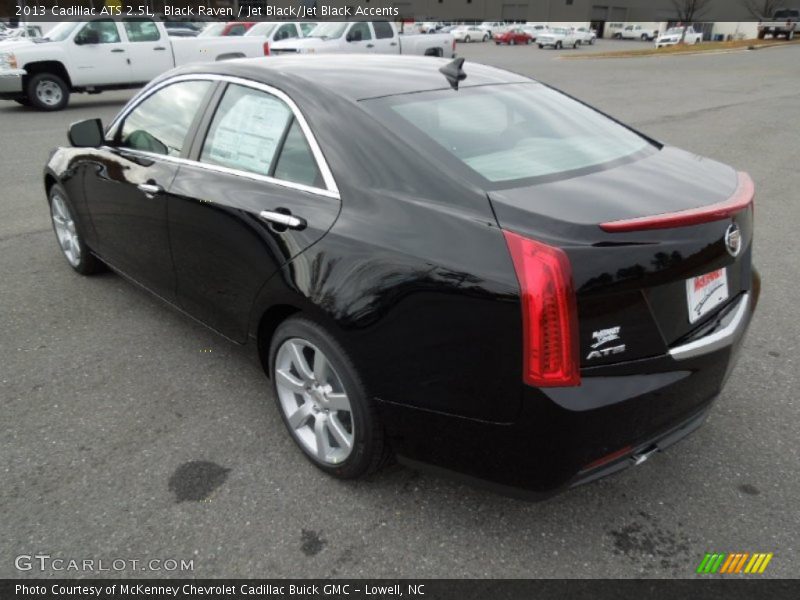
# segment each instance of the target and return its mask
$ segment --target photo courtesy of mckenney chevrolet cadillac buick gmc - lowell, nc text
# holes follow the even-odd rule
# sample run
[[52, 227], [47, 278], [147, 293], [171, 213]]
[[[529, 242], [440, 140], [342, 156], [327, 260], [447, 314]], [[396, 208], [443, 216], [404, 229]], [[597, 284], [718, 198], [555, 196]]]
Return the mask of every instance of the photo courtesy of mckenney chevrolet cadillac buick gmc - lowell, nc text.
[[699, 427], [730, 374], [759, 296], [759, 278], [752, 264], [754, 186], [749, 176], [721, 163], [662, 144], [535, 80], [493, 67], [429, 57], [366, 56], [350, 61], [317, 55], [237, 60], [178, 68], [148, 84], [105, 129], [97, 119], [72, 125], [69, 146], [55, 149], [46, 164], [43, 181], [59, 245], [72, 269], [87, 276], [108, 266], [235, 342], [254, 345], [289, 433], [311, 462], [331, 475], [351, 479], [372, 473], [393, 455], [407, 464], [434, 467], [537, 498], [643, 461]]

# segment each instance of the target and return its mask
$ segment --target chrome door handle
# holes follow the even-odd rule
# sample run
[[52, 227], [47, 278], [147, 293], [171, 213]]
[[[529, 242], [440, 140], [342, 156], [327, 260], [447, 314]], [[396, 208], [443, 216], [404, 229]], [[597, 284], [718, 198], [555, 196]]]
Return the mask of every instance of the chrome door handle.
[[280, 212], [270, 211], [261, 211], [259, 216], [263, 219], [272, 223], [294, 229], [302, 229], [306, 226], [306, 222], [304, 219]]
[[151, 197], [164, 191], [163, 187], [157, 184], [144, 183], [142, 184], [138, 184], [137, 187], [140, 191], [144, 192], [146, 196]]

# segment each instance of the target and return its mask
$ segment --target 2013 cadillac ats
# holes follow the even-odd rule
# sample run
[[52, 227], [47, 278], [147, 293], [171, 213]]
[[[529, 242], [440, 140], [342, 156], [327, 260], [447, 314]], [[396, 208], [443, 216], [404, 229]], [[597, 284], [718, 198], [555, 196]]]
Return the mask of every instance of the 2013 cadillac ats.
[[429, 58], [357, 57], [342, 67], [341, 57], [305, 56], [235, 61], [177, 69], [149, 84], [104, 131], [97, 119], [78, 123], [69, 130], [72, 147], [55, 150], [46, 166], [45, 183], [58, 242], [74, 270], [86, 275], [108, 265], [235, 342], [255, 342], [289, 433], [312, 462], [331, 475], [352, 479], [377, 469], [392, 452], [407, 463], [438, 467], [507, 489], [543, 495], [640, 462], [697, 428], [728, 377], [758, 298], [759, 279], [751, 263], [754, 185], [748, 176], [722, 164], [662, 144], [539, 82], [495, 68]]

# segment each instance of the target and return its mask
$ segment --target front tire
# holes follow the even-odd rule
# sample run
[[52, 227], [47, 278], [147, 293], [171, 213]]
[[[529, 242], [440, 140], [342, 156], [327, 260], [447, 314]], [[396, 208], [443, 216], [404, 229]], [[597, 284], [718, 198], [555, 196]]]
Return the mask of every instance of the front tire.
[[312, 463], [328, 474], [341, 479], [352, 479], [364, 477], [380, 469], [388, 460], [391, 453], [374, 404], [370, 399], [355, 366], [345, 350], [328, 332], [315, 322], [301, 317], [292, 317], [279, 326], [272, 338], [269, 355], [270, 375], [279, 412], [292, 438]]
[[14, 101], [19, 104], [23, 106], [30, 107], [32, 106], [30, 100], [26, 97], [22, 97], [24, 98], [16, 98]]
[[561, 41], [557, 41], [554, 46], [555, 49], [561, 49], [563, 46]]
[[51, 220], [58, 243], [67, 261], [74, 270], [83, 275], [90, 275], [104, 270], [104, 264], [90, 252], [83, 240], [82, 228], [76, 217], [76, 213], [72, 204], [63, 188], [56, 183], [51, 189], [48, 196], [50, 206]]
[[467, 43], [469, 43], [471, 41], [471, 37], [468, 35], [464, 38], [464, 42]]
[[26, 91], [26, 95], [32, 106], [40, 110], [47, 111], [55, 111], [62, 110], [68, 104], [70, 93], [69, 89], [63, 79], [56, 75], [51, 73], [38, 73], [30, 78], [27, 84]]

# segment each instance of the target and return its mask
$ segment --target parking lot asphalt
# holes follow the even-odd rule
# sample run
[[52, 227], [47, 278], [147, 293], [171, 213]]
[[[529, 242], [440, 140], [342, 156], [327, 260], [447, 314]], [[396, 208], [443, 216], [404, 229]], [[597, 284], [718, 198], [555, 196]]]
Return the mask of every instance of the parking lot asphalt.
[[539, 503], [529, 503], [396, 466], [366, 482], [339, 483], [313, 468], [293, 445], [277, 413], [266, 380], [250, 351], [230, 344], [112, 273], [86, 279], [73, 273], [58, 250], [48, 217], [40, 172], [51, 147], [64, 143], [68, 123], [97, 115], [107, 122], [133, 92], [75, 96], [67, 111], [45, 115], [8, 102], [0, 102], [0, 315], [0, 393], [3, 417], [0, 421], [0, 577], [96, 575], [61, 571], [17, 571], [15, 556], [42, 553], [66, 559], [193, 559], [194, 571], [106, 572], [97, 575], [237, 577], [691, 577], [705, 552], [774, 552], [765, 576], [797, 576], [800, 490], [798, 445], [800, 424], [797, 299], [798, 267], [795, 226], [800, 221], [797, 125], [800, 121], [799, 47], [711, 55], [566, 61], [557, 56], [639, 44], [602, 41], [592, 48], [557, 51], [478, 44], [458, 46], [466, 61], [480, 61], [526, 73], [576, 96], [659, 139], [751, 172], [757, 186], [755, 259], [763, 278], [762, 299], [737, 367], [705, 425], [686, 440], [638, 467]]

